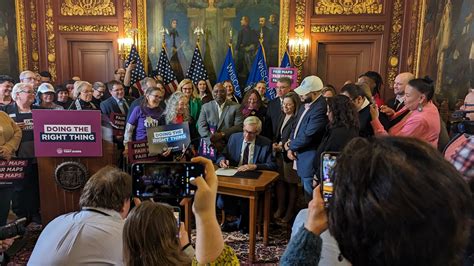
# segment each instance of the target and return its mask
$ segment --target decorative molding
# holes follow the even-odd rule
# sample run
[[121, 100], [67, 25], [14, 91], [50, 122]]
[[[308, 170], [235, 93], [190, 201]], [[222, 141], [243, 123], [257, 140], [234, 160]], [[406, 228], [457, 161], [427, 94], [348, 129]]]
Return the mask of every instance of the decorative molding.
[[340, 24], [334, 24], [330, 25], [312, 25], [311, 28], [311, 32], [314, 33], [330, 33], [351, 32], [383, 32], [384, 30], [384, 25], [382, 24], [356, 24], [352, 25]]
[[118, 32], [118, 26], [114, 25], [59, 25], [59, 31], [66, 32], [103, 32], [107, 33], [110, 32], [114, 33]]
[[280, 0], [280, 19], [279, 40], [279, 61], [277, 62], [280, 62], [287, 48], [288, 40], [289, 27], [290, 7], [290, 0]]
[[412, 73], [416, 74], [415, 75], [415, 76], [419, 76], [420, 66], [421, 52], [425, 23], [424, 23], [426, 12], [426, 0], [419, 0], [418, 15], [417, 22], [418, 20], [417, 26], [416, 41], [416, 45], [413, 57], [414, 59], [413, 68]]
[[17, 37], [18, 60], [19, 64], [19, 69], [20, 71], [24, 70], [28, 68], [28, 57], [26, 39], [26, 32], [25, 13], [24, 0], [15, 0], [16, 17]]
[[132, 37], [134, 36], [129, 36], [130, 32], [132, 29], [132, 17], [131, 0], [124, 0], [123, 3], [123, 9], [124, 15], [123, 13], [124, 25], [124, 32], [125, 36]]
[[57, 76], [56, 65], [56, 48], [54, 26], [54, 21], [53, 10], [51, 2], [51, 0], [46, 0], [46, 21], [45, 21], [47, 41], [47, 55], [48, 69], [52, 76], [52, 80], [55, 81]]
[[36, 1], [32, 0], [30, 0], [30, 16], [31, 20], [30, 24], [31, 38], [31, 50], [32, 68], [31, 70], [35, 71], [39, 71], [39, 48], [38, 39], [37, 18]]
[[399, 64], [400, 51], [401, 31], [402, 27], [403, 7], [403, 2], [400, 0], [394, 0], [393, 5], [393, 12], [392, 19], [389, 45], [388, 62], [389, 68], [388, 66], [387, 79], [388, 84], [392, 84], [395, 78], [399, 71]]
[[146, 4], [146, 0], [136, 0], [137, 16], [138, 39], [138, 51], [141, 59], [144, 65], [146, 71], [148, 71], [148, 58], [147, 51], [148, 53], [147, 44], [147, 31]]
[[113, 1], [109, 0], [86, 0], [88, 1], [80, 0], [64, 0], [61, 5], [60, 11], [63, 16], [115, 16], [115, 7]]
[[295, 37], [304, 38], [305, 24], [306, 4], [305, 0], [297, 0], [296, 3], [296, 9], [295, 28]]
[[345, 1], [337, 0], [318, 0], [315, 6], [314, 14], [321, 15], [349, 15], [356, 14], [354, 15], [367, 14], [381, 14], [383, 10], [383, 5], [380, 0], [364, 0], [366, 1], [358, 0], [343, 0]]

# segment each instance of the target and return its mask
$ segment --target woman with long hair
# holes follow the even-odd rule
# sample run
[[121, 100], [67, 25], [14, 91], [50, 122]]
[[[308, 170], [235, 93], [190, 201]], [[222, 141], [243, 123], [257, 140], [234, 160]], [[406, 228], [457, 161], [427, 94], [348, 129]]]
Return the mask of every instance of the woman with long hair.
[[213, 100], [212, 94], [210, 89], [207, 84], [206, 80], [199, 80], [197, 86], [198, 91], [199, 93], [199, 97], [201, 100], [202, 104], [204, 104]]
[[240, 108], [243, 118], [244, 119], [248, 117], [249, 116], [257, 116], [264, 124], [266, 112], [266, 108], [263, 104], [262, 98], [261, 97], [259, 93], [256, 89], [250, 89], [250, 90], [246, 92], [244, 97]]
[[216, 218], [216, 198], [218, 182], [213, 163], [209, 160], [202, 157], [197, 157], [190, 160], [194, 163], [199, 163], [203, 165], [205, 170], [205, 178], [198, 177], [192, 181], [197, 187], [196, 193], [194, 197], [193, 212], [196, 218], [196, 232], [195, 253], [193, 262], [187, 252], [186, 235], [180, 235], [185, 232], [179, 230], [177, 221], [170, 207], [159, 203], [144, 202], [130, 212], [124, 226], [123, 237], [124, 261], [127, 266], [141, 265], [145, 266], [160, 265], [196, 265], [200, 264], [219, 265], [238, 265], [238, 260], [233, 249], [225, 245], [221, 230]]
[[184, 93], [188, 98], [189, 110], [189, 112], [194, 122], [199, 118], [202, 103], [196, 88], [193, 83], [192, 80], [188, 79], [184, 79], [179, 83], [177, 91], [180, 92]]
[[341, 94], [346, 96], [350, 98], [354, 106], [358, 113], [359, 121], [359, 136], [364, 137], [370, 137], [374, 135], [371, 123], [370, 107], [371, 103], [369, 99], [361, 85], [359, 85], [352, 83], [344, 85], [341, 89]]
[[333, 97], [327, 98], [327, 114], [329, 122], [326, 132], [317, 150], [316, 155], [317, 160], [314, 161], [314, 168], [319, 177], [320, 160], [319, 159], [322, 153], [328, 151], [336, 152], [342, 150], [348, 142], [359, 135], [359, 116], [357, 111], [350, 99], [344, 95], [337, 95]]
[[277, 133], [273, 140], [273, 151], [275, 154], [279, 172], [279, 179], [276, 184], [277, 210], [273, 217], [277, 219], [283, 217], [282, 221], [286, 223], [291, 221], [295, 213], [298, 188], [298, 181], [299, 179], [296, 172], [293, 168], [293, 161], [288, 158], [283, 146], [290, 138], [292, 129], [296, 126], [297, 120], [296, 121], [297, 112], [301, 103], [299, 96], [295, 92], [290, 92], [284, 95], [282, 105], [282, 110], [284, 114], [280, 119], [277, 129]]

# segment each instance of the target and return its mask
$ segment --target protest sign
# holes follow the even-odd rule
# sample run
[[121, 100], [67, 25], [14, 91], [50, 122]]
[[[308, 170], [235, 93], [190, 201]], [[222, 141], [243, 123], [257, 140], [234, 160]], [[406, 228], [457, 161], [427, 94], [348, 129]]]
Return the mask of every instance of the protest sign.
[[35, 155], [38, 157], [98, 157], [102, 156], [102, 142], [101, 119], [101, 115], [100, 111], [47, 110], [33, 110], [34, 130]]
[[21, 160], [13, 159], [8, 161], [4, 160], [0, 160], [0, 185], [9, 185], [13, 184], [13, 181], [19, 179], [23, 179], [26, 166], [27, 166], [28, 162], [27, 160]]
[[297, 68], [288, 68], [274, 67], [270, 67], [269, 70], [269, 88], [276, 88], [276, 84], [279, 78], [284, 77], [289, 77], [292, 81], [291, 88], [294, 89], [298, 86], [297, 79]]
[[158, 156], [150, 156], [149, 153], [148, 147], [148, 143], [145, 139], [144, 141], [132, 141], [127, 143], [128, 151], [128, 161], [129, 163], [133, 163], [143, 161], [151, 161], [158, 160]]
[[183, 147], [187, 147], [190, 143], [191, 140], [189, 126], [188, 122], [183, 122], [185, 123], [167, 125], [147, 128], [149, 154], [153, 156], [154, 155], [160, 154], [167, 149], [171, 149], [172, 152], [178, 151], [182, 151]]
[[116, 113], [112, 112], [109, 117], [113, 128], [113, 135], [119, 137], [124, 135], [124, 133], [126, 122], [126, 115], [120, 113]]

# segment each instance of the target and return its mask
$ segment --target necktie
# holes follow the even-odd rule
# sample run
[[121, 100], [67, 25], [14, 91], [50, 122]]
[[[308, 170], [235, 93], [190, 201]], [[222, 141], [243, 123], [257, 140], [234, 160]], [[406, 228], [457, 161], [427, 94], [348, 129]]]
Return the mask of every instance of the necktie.
[[119, 100], [118, 104], [119, 108], [120, 109], [122, 114], [125, 114], [126, 113], [124, 107], [123, 100]]
[[246, 147], [245, 145], [244, 151], [242, 157], [242, 165], [248, 164], [249, 158], [249, 153], [250, 143], [245, 142]]

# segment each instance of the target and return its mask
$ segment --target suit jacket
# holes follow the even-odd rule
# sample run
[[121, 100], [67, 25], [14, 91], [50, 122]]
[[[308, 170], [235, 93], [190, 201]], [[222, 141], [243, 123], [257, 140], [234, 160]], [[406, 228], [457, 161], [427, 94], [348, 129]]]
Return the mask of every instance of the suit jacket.
[[372, 118], [370, 112], [370, 105], [368, 105], [362, 109], [358, 112], [359, 116], [359, 123], [360, 127], [359, 132], [359, 136], [366, 138], [374, 135], [374, 132], [371, 124]]
[[291, 135], [290, 150], [296, 152], [297, 158], [296, 163], [298, 176], [303, 177], [313, 177], [315, 170], [313, 164], [314, 160], [316, 160], [316, 150], [320, 143], [325, 133], [328, 120], [326, 115], [327, 111], [327, 104], [324, 97], [320, 96], [314, 103], [312, 103], [309, 109], [303, 117], [296, 135], [294, 133], [297, 125], [305, 109], [304, 104], [300, 107], [296, 121], [295, 129], [292, 131]]
[[[100, 103], [100, 108], [102, 113], [108, 116], [112, 113], [121, 113], [121, 111], [117, 102], [114, 97], [109, 97], [109, 98], [105, 100]], [[124, 115], [127, 115], [128, 110], [130, 106], [130, 101], [126, 98], [122, 99], [126, 102], [126, 104], [124, 103], [123, 107], [125, 111]]]
[[[254, 153], [252, 163], [257, 165], [257, 170], [276, 170], [277, 168], [276, 164], [272, 155], [272, 142], [267, 138], [259, 135], [256, 137], [255, 144]], [[242, 132], [238, 132], [230, 136], [229, 140], [222, 154], [221, 153], [217, 160], [217, 165], [223, 160], [229, 160], [229, 164], [232, 166], [237, 166], [240, 161], [240, 157], [244, 138]]]
[[217, 102], [214, 100], [207, 103], [202, 106], [200, 115], [197, 123], [200, 136], [208, 140], [211, 135], [211, 127], [215, 128], [216, 132], [224, 132], [227, 139], [232, 134], [236, 132], [242, 131], [242, 127], [243, 121], [242, 115], [239, 109], [239, 104], [236, 103], [229, 100], [226, 100], [221, 117], [219, 119]]
[[266, 116], [263, 131], [263, 135], [273, 139], [273, 136], [276, 136], [278, 132], [278, 128], [280, 120], [283, 115], [283, 113], [281, 107], [281, 101], [279, 97], [278, 97], [270, 101], [269, 102], [267, 108]]
[[[291, 133], [296, 125], [297, 121], [296, 119], [296, 115], [293, 115], [287, 122], [284, 126], [283, 125], [285, 115], [283, 114], [280, 119], [279, 123], [278, 124], [277, 131], [273, 138], [273, 143], [277, 143], [281, 142], [284, 144], [290, 139], [291, 135]], [[282, 156], [285, 161], [287, 162], [291, 162], [291, 161], [287, 156], [287, 155], [286, 151], [283, 151], [276, 154]]]

